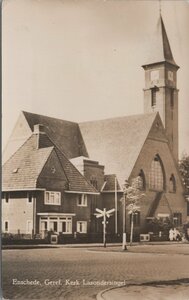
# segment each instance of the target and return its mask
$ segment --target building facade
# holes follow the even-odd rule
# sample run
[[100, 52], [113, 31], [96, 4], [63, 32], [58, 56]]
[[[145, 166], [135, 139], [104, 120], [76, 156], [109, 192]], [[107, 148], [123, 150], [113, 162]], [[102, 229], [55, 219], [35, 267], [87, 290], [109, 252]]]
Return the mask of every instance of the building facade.
[[[184, 190], [178, 168], [178, 104], [177, 71], [179, 67], [174, 60], [161, 15], [157, 25], [158, 42], [157, 51], [151, 60], [143, 66], [145, 74], [144, 103], [144, 114], [82, 123], [75, 123], [26, 112], [21, 113], [6, 147], [4, 152], [5, 162], [3, 168], [3, 189], [2, 210], [3, 220], [2, 229], [4, 233], [38, 235], [43, 238], [51, 231], [72, 239], [87, 235], [91, 237], [102, 232], [102, 221], [96, 218], [96, 208], [103, 209], [110, 209], [115, 208], [115, 212], [108, 221], [107, 232], [113, 235], [121, 235], [123, 231], [123, 185], [127, 178], [131, 184], [133, 178], [139, 178], [139, 188], [144, 194], [139, 203], [140, 209], [134, 216], [134, 227], [135, 233], [144, 233], [149, 231], [148, 223], [154, 219], [171, 219], [174, 226], [181, 228], [188, 219], [187, 203], [184, 196]], [[126, 213], [126, 226], [128, 233], [130, 229], [130, 217]]]

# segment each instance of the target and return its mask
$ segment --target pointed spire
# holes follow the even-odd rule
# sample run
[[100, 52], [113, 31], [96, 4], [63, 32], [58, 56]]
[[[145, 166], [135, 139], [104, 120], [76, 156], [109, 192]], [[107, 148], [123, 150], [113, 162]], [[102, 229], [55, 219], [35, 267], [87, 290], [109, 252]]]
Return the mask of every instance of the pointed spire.
[[163, 52], [165, 61], [170, 62], [172, 64], [176, 65], [176, 64], [173, 57], [171, 49], [167, 35], [163, 21], [162, 17], [160, 14], [161, 30], [162, 38], [163, 48]]
[[167, 34], [165, 28], [163, 20], [161, 13], [161, 7], [160, 9], [160, 15], [157, 26], [156, 25], [156, 30], [152, 38], [151, 43], [151, 48], [148, 57], [146, 65], [162, 62], [167, 62], [171, 64], [177, 66], [175, 67], [179, 68], [177, 64], [175, 62], [172, 53]]

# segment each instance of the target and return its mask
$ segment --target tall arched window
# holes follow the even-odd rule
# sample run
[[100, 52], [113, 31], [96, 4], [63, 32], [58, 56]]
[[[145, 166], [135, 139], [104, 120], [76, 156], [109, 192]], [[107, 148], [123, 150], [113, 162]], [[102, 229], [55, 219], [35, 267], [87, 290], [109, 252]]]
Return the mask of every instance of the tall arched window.
[[169, 192], [171, 192], [175, 193], [176, 191], [176, 181], [174, 175], [172, 174], [169, 181]]
[[145, 190], [145, 176], [143, 170], [140, 170], [139, 175], [137, 177], [137, 188], [141, 190]]
[[149, 174], [149, 188], [152, 189], [156, 190], [161, 191], [163, 190], [165, 185], [164, 182], [164, 176], [163, 167], [160, 159], [158, 155], [156, 155], [152, 161]]

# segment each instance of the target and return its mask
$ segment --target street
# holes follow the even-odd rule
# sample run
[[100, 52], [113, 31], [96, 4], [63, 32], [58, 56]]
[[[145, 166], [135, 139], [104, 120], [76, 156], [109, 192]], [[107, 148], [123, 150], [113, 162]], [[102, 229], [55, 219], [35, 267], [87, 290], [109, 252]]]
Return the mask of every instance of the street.
[[76, 248], [68, 247], [37, 249], [31, 249], [3, 250], [2, 258], [3, 284], [3, 297], [6, 299], [86, 299], [95, 299], [98, 292], [115, 286], [131, 283], [139, 283], [155, 281], [162, 281], [183, 279], [189, 278], [189, 244], [179, 244], [155, 245], [140, 245], [131, 247], [127, 252], [122, 252], [120, 247], [96, 248]]

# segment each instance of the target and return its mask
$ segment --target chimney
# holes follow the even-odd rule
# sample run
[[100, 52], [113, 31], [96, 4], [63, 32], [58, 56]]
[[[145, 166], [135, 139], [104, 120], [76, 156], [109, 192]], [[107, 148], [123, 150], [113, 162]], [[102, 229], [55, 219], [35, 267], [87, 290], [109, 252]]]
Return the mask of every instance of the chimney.
[[34, 128], [33, 133], [36, 134], [41, 134], [39, 133], [45, 134], [45, 126], [42, 124], [38, 124], [34, 125]]
[[36, 149], [39, 149], [40, 147], [40, 134], [45, 134], [45, 126], [42, 124], [38, 124], [34, 125], [34, 127], [33, 134], [36, 134]]

